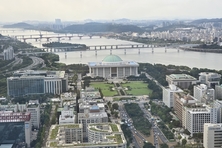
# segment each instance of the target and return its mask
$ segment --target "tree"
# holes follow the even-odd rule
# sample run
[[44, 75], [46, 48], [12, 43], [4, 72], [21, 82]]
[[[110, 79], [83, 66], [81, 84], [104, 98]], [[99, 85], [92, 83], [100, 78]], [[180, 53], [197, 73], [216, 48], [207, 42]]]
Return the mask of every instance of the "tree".
[[149, 142], [145, 142], [143, 148], [155, 148], [155, 146], [151, 145], [153, 144]]
[[115, 104], [112, 104], [112, 108], [116, 110], [120, 109], [119, 108], [119, 105], [117, 103], [113, 103]]
[[187, 142], [187, 140], [186, 139], [182, 139], [182, 145], [185, 146]]
[[182, 137], [180, 134], [178, 137], [179, 141]]
[[166, 144], [162, 144], [161, 143], [160, 148], [168, 148], [170, 147]]

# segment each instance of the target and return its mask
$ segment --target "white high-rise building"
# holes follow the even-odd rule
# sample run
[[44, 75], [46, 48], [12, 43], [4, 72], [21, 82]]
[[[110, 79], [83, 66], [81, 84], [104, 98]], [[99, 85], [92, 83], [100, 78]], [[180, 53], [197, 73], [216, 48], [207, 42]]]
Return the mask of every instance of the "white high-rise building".
[[35, 128], [39, 128], [40, 122], [40, 106], [38, 100], [30, 100], [27, 106], [27, 111], [31, 113], [31, 125], [35, 127]]
[[214, 102], [214, 107], [216, 108], [217, 112], [217, 123], [222, 123], [222, 101], [216, 100]]
[[9, 46], [11, 47], [8, 47], [6, 50], [5, 48], [3, 52], [4, 60], [10, 60], [14, 58], [14, 52], [13, 47]]
[[215, 98], [215, 92], [213, 88], [208, 88], [208, 86], [204, 84], [202, 84], [194, 86], [194, 97], [199, 101], [205, 103], [208, 101], [213, 101]]
[[170, 84], [169, 87], [167, 87], [163, 88], [163, 100], [164, 104], [170, 108], [174, 106], [174, 93], [184, 92], [182, 91], [184, 90], [182, 90], [178, 87], [172, 84]]
[[215, 97], [216, 99], [220, 99], [221, 101], [222, 97], [222, 85], [216, 85], [215, 88]]
[[194, 133], [202, 133], [203, 131], [204, 122], [205, 123], [217, 123], [217, 113], [216, 108], [211, 107], [207, 106], [206, 108], [187, 108], [186, 115], [186, 127], [185, 127], [191, 134], [192, 137]]
[[204, 125], [203, 140], [203, 144], [204, 148], [221, 148], [222, 146], [222, 124], [217, 124], [205, 123]]

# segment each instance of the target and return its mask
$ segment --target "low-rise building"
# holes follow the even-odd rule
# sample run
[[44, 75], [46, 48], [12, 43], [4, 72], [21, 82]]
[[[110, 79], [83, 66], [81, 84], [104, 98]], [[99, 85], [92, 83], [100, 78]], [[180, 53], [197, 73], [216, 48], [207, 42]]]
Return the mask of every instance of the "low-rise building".
[[61, 111], [61, 115], [59, 117], [59, 124], [74, 124], [75, 122], [76, 114], [75, 116], [73, 108], [69, 108], [69, 106], [64, 106], [64, 109]]
[[183, 89], [188, 89], [189, 87], [190, 86], [194, 84], [196, 84], [197, 80], [197, 79], [189, 75], [185, 74], [173, 74], [169, 75], [166, 75], [166, 80], [168, 83], [169, 84], [173, 84]]
[[222, 124], [217, 124], [205, 123], [204, 125], [203, 140], [203, 144], [204, 148], [221, 148], [222, 146]]

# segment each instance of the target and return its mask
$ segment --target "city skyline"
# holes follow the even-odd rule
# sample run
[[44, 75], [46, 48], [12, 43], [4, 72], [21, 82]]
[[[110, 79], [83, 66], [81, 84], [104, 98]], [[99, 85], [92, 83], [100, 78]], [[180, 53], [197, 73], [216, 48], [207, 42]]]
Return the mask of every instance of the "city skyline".
[[29, 20], [50, 21], [54, 21], [55, 18], [59, 18], [65, 21], [82, 21], [87, 19], [100, 20], [108, 20], [124, 18], [132, 19], [136, 20], [149, 19], [188, 19], [211, 18], [218, 18], [222, 12], [220, 8], [222, 1], [218, 0], [194, 0], [196, 1], [186, 0], [181, 1], [175, 0], [157, 0], [153, 1], [149, 0], [114, 0], [110, 1], [106, 0], [78, 0], [74, 1], [70, 0], [61, 1], [57, 0], [46, 0], [48, 1], [39, 0], [38, 2], [34, 0], [24, 1], [26, 0], [15, 1], [1, 0], [0, 12], [1, 22], [16, 22]]

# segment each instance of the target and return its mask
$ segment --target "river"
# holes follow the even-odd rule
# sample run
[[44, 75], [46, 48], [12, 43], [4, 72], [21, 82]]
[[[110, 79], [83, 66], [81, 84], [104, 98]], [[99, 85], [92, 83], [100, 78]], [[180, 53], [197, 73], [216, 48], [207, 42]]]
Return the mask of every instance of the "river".
[[[132, 60], [137, 62], [146, 63], [158, 63], [166, 65], [170, 64], [175, 65], [182, 65], [190, 67], [205, 68], [220, 70], [222, 70], [222, 65], [221, 67], [222, 59], [222, 54], [218, 53], [206, 53], [200, 52], [186, 51], [180, 50], [179, 52], [175, 49], [167, 49], [167, 52], [165, 52], [165, 48], [154, 48], [153, 54], [151, 48], [140, 48], [140, 54], [138, 53], [138, 49], [126, 49], [126, 54], [124, 54], [124, 49], [112, 50], [112, 54], [118, 55], [124, 60]], [[65, 53], [57, 53], [60, 58], [59, 62], [67, 64], [74, 64], [81, 63], [86, 64], [89, 62], [96, 61], [94, 62], [102, 61], [106, 56], [110, 54], [110, 50], [102, 50], [97, 52], [97, 56], [95, 55], [95, 51], [82, 51], [82, 53], [78, 52], [67, 52], [67, 58], [65, 58]], [[104, 37], [101, 38], [97, 36], [93, 36], [91, 40], [89, 37], [83, 37], [81, 40], [77, 37], [72, 38], [71, 40], [67, 39], [62, 39], [61, 42], [74, 43], [84, 44], [88, 45], [105, 45], [128, 44], [135, 44], [135, 42], [126, 41], [113, 39], [108, 39]], [[32, 30], [12, 29], [0, 28], [0, 33], [7, 36], [24, 35], [40, 34], [40, 32]], [[33, 39], [25, 41], [37, 47], [42, 47], [42, 43], [47, 43], [46, 39], [42, 39], [37, 42]], [[41, 35], [42, 33], [44, 37], [50, 34], [58, 35], [57, 33], [41, 31]], [[49, 41], [57, 41], [57, 39], [53, 39]], [[14, 32], [8, 30], [15, 30]]]

